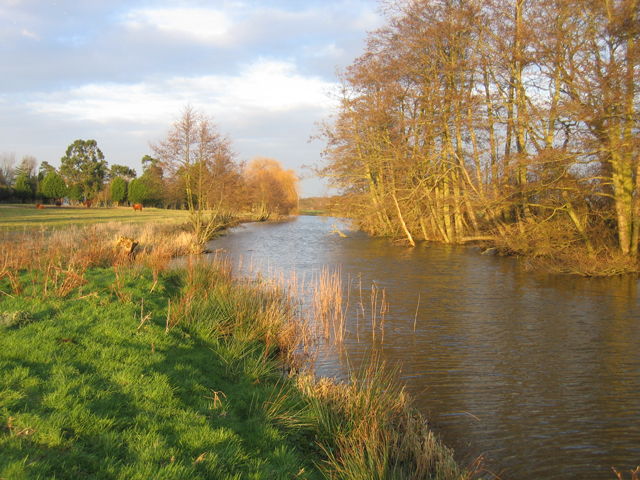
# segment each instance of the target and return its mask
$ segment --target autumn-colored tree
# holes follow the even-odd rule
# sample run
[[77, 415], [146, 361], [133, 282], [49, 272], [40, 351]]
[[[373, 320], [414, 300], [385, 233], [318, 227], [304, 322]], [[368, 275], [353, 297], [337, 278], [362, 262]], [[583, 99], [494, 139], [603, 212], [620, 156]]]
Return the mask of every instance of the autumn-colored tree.
[[270, 217], [278, 217], [292, 214], [297, 210], [298, 202], [298, 178], [293, 170], [284, 170], [280, 162], [270, 158], [256, 157], [250, 161], [245, 170], [246, 181], [253, 211], [259, 219], [264, 220]]
[[151, 146], [159, 165], [170, 178], [169, 183], [179, 187], [184, 196], [190, 215], [190, 223], [199, 242], [203, 243], [209, 240], [213, 234], [220, 226], [219, 215], [224, 209], [224, 200], [231, 186], [220, 182], [220, 171], [226, 171], [233, 162], [234, 155], [229, 138], [221, 134], [216, 124], [208, 117], [188, 104], [167, 133], [166, 137]]
[[588, 257], [617, 248], [620, 254], [637, 259], [640, 236], [640, 160], [638, 84], [638, 0], [584, 0], [570, 3], [553, 0], [420, 0], [406, 2], [384, 1], [387, 25], [369, 35], [366, 52], [340, 74], [341, 87], [334, 93], [339, 105], [331, 120], [321, 127], [320, 136], [326, 140], [323, 163], [315, 168], [343, 193], [348, 214], [370, 233], [402, 237], [413, 245], [415, 237], [455, 244], [484, 239], [520, 253], [552, 256], [584, 249]]

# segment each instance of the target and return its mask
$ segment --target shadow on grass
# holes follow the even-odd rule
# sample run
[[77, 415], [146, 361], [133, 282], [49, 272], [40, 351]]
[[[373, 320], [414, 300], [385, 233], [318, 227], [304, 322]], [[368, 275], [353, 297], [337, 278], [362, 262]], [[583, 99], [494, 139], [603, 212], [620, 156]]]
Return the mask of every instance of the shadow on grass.
[[35, 307], [43, 321], [12, 330], [4, 329], [0, 333], [0, 451], [0, 478], [235, 478], [239, 475], [260, 478], [294, 478], [302, 470], [313, 471], [285, 434], [269, 422], [262, 408], [279, 379], [273, 367], [267, 366], [258, 378], [246, 373], [247, 365], [263, 363], [262, 352], [248, 344], [231, 356], [225, 340], [200, 340], [179, 327], [165, 335], [161, 311], [154, 310], [167, 302], [161, 295], [147, 295], [145, 303], [157, 318], [138, 331], [138, 304], [125, 305], [109, 301], [105, 293], [88, 301], [67, 300], [61, 310], [42, 302]]

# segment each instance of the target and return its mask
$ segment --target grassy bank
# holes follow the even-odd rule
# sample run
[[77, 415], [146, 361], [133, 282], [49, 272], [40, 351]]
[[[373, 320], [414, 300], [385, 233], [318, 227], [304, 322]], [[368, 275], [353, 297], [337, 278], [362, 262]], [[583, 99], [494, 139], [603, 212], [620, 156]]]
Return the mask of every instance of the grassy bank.
[[[292, 389], [283, 383], [268, 350], [256, 339], [235, 330], [236, 339], [198, 335], [190, 328], [175, 328], [166, 334], [167, 294], [176, 296], [187, 280], [182, 273], [164, 279], [151, 295], [152, 276], [120, 272], [119, 280], [112, 271], [93, 269], [86, 271], [82, 298], [48, 299], [9, 298], [2, 303], [4, 323], [31, 321], [28, 325], [4, 329], [0, 338], [0, 364], [2, 391], [0, 395], [0, 477], [9, 479], [28, 478], [170, 478], [295, 478], [299, 473], [309, 472], [299, 478], [319, 478], [299, 447], [310, 442], [298, 442], [269, 415], [268, 403], [282, 391], [288, 392]], [[206, 311], [210, 322], [216, 312]], [[258, 304], [265, 298], [251, 298]]]
[[[189, 250], [186, 234], [156, 225], [119, 225], [111, 223], [51, 234], [33, 232], [4, 238], [0, 272], [0, 478], [361, 478], [466, 478], [448, 451], [434, 437], [382, 363], [374, 359], [348, 384], [337, 385], [305, 371], [305, 352], [312, 350], [313, 334], [287, 290], [277, 284], [234, 277], [227, 263], [202, 264], [192, 259], [181, 269], [168, 269], [170, 259]], [[134, 235], [139, 242], [135, 259], [113, 246], [120, 234]]]

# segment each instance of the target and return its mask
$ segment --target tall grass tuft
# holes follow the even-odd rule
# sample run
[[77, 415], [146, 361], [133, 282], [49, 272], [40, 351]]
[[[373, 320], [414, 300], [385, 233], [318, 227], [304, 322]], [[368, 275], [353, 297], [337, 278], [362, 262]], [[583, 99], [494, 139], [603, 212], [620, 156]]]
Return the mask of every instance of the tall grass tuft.
[[344, 341], [346, 332], [346, 312], [348, 309], [348, 300], [345, 306], [343, 300], [344, 296], [343, 293], [342, 276], [340, 267], [332, 271], [328, 267], [324, 267], [316, 278], [312, 279], [312, 287], [313, 295], [311, 303], [311, 314], [314, 323], [326, 340], [332, 339], [336, 344], [340, 344]]
[[388, 368], [377, 353], [373, 353], [357, 372], [353, 372], [348, 383], [335, 383], [327, 378], [317, 379], [311, 376], [299, 377], [299, 384], [308, 398], [318, 443], [326, 456], [325, 464], [321, 466], [329, 478], [352, 479], [468, 479], [468, 473], [457, 466], [450, 451], [431, 432], [424, 417], [411, 407], [409, 398], [396, 379], [396, 370]]

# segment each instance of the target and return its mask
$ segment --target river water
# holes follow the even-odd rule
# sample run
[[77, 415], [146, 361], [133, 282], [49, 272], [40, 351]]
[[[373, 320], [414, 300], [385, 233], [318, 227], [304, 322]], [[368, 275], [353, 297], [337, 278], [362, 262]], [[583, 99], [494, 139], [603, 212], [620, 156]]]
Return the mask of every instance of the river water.
[[[611, 467], [628, 472], [640, 463], [640, 283], [636, 278], [586, 279], [528, 272], [517, 259], [480, 254], [478, 249], [423, 243], [412, 249], [352, 230], [335, 218], [302, 217], [284, 222], [247, 224], [212, 242], [209, 247], [222, 250], [242, 269], [261, 267], [264, 272], [296, 272], [299, 277], [310, 278], [324, 267], [340, 268], [345, 294], [348, 288], [352, 304], [360, 303], [360, 287], [366, 304], [370, 304], [372, 284], [388, 305], [382, 333], [378, 316], [376, 332], [353, 307], [347, 321], [348, 334], [344, 343], [351, 363], [356, 365], [374, 348], [380, 349], [389, 363], [402, 365], [400, 374], [419, 408], [463, 464], [483, 456], [487, 470], [503, 479], [616, 479]], [[318, 368], [323, 375], [343, 377], [346, 371], [344, 356], [329, 353]], [[336, 226], [349, 236], [328, 235]], [[483, 478], [495, 478], [486, 471]]]

